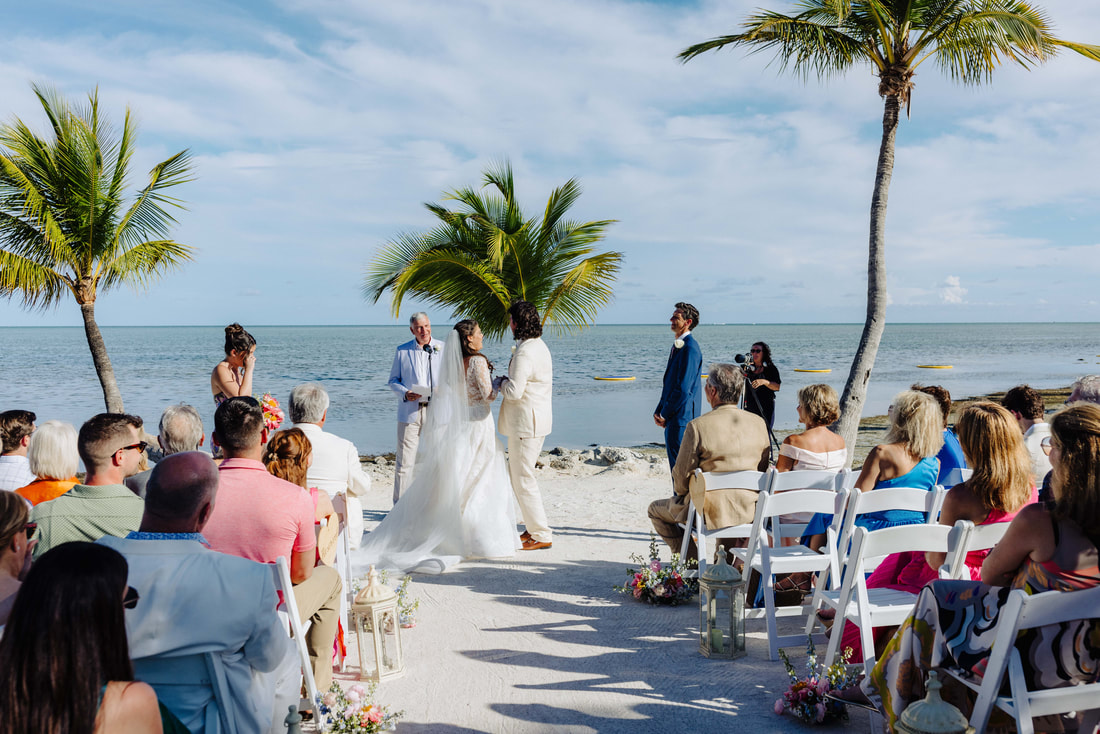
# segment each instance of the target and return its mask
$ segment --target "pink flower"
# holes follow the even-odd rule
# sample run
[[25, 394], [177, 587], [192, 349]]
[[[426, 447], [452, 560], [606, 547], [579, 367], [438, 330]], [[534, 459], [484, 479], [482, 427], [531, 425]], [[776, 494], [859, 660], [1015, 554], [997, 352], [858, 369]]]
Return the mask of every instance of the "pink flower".
[[778, 715], [782, 715], [785, 708], [783, 699], [776, 699], [774, 706], [774, 712]]
[[633, 594], [635, 598], [641, 598], [643, 591], [644, 590], [640, 588], [636, 588]]
[[653, 558], [649, 565], [650, 570], [658, 573], [661, 569], [661, 565], [659, 560]]
[[323, 696], [323, 702], [326, 706], [330, 707], [334, 706], [337, 702], [337, 698], [335, 693], [329, 692]]
[[353, 688], [348, 690], [346, 694], [345, 694], [349, 701], [355, 703], [360, 701], [362, 697], [361, 693]]
[[363, 686], [359, 684], [354, 684], [356, 685], [351, 686], [349, 690], [357, 692], [361, 696], [365, 694], [367, 690]]
[[826, 711], [824, 703], [819, 703], [815, 705], [816, 713], [816, 722], [820, 723], [824, 721]]
[[816, 690], [819, 695], [822, 696], [828, 691], [829, 687], [829, 680], [824, 678], [819, 680], [816, 686]]
[[364, 712], [369, 721], [376, 723], [380, 722], [383, 719], [382, 714], [379, 708], [374, 706], [370, 706]]

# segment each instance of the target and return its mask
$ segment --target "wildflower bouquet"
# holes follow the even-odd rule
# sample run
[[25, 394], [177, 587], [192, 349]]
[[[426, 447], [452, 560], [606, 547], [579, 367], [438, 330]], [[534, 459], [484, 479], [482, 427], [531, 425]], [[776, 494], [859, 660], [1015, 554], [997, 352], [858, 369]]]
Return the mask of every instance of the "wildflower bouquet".
[[848, 718], [845, 704], [825, 698], [825, 694], [844, 689], [854, 684], [859, 678], [860, 666], [848, 666], [844, 661], [851, 655], [851, 648], [846, 648], [836, 662], [829, 666], [817, 662], [816, 650], [812, 638], [808, 637], [806, 675], [800, 679], [784, 650], [778, 651], [791, 682], [783, 697], [776, 700], [774, 707], [775, 714], [782, 715], [785, 709], [802, 722], [813, 724]]
[[658, 543], [655, 535], [651, 533], [648, 561], [638, 554], [632, 554], [631, 559], [641, 568], [626, 570], [630, 577], [625, 586], [615, 586], [615, 591], [632, 594], [634, 598], [653, 604], [666, 604], [674, 606], [688, 600], [698, 592], [698, 580], [694, 578], [684, 578], [684, 572], [698, 564], [694, 560], [684, 563], [677, 554], [673, 554], [671, 561], [667, 566], [662, 566], [659, 557]]
[[265, 428], [271, 433], [278, 429], [284, 419], [284, 414], [276, 398], [266, 391], [259, 400], [263, 413]]
[[334, 682], [327, 693], [318, 696], [318, 706], [322, 719], [329, 723], [326, 731], [353, 734], [372, 734], [376, 732], [391, 731], [396, 729], [398, 720], [405, 712], [389, 712], [387, 708], [374, 702], [375, 686], [373, 682], [368, 689], [359, 684], [352, 685], [345, 693], [338, 683]]

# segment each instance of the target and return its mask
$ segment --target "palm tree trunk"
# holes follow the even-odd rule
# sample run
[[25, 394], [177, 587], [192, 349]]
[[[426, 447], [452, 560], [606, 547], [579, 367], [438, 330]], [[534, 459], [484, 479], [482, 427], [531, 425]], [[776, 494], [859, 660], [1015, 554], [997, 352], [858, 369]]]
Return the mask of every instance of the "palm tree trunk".
[[94, 318], [94, 301], [88, 301], [80, 304], [87, 339], [92, 356], [94, 365], [101, 384], [105, 400], [106, 412], [111, 413], [124, 413], [123, 402], [101, 332]]
[[843, 438], [848, 448], [849, 458], [853, 456], [859, 424], [866, 398], [867, 388], [885, 325], [886, 298], [885, 229], [888, 196], [894, 162], [896, 134], [899, 120], [899, 99], [895, 94], [885, 98], [882, 136], [871, 206], [869, 244], [866, 319], [859, 345], [852, 364], [841, 402], [841, 416], [836, 430]]

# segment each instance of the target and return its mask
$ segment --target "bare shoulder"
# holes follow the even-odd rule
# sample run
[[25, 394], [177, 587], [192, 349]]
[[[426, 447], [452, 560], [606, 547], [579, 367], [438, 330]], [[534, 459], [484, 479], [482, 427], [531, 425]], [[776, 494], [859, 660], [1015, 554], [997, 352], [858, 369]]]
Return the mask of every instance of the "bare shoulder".
[[968, 520], [976, 524], [981, 524], [989, 514], [989, 510], [966, 482], [950, 488], [945, 497], [941, 515], [949, 517], [953, 520]]
[[108, 683], [105, 691], [100, 714], [97, 718], [96, 732], [122, 732], [126, 734], [160, 734], [162, 729], [157, 697], [152, 687], [145, 683], [133, 681], [115, 681]]
[[805, 442], [805, 435], [802, 433], [796, 433], [788, 435], [784, 440], [783, 444], [792, 446], [798, 448], [805, 448], [804, 444]]

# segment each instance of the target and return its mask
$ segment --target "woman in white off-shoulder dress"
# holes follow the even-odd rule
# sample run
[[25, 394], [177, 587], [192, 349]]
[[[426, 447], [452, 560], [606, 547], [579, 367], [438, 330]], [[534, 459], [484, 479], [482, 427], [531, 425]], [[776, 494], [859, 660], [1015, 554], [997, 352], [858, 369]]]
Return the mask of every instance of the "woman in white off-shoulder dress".
[[353, 561], [361, 568], [371, 564], [399, 571], [440, 572], [464, 558], [495, 558], [512, 556], [520, 544], [516, 526], [512, 491], [502, 446], [497, 438], [491, 406], [497, 394], [492, 387], [492, 364], [480, 352], [484, 336], [475, 320], [457, 322], [447, 341], [439, 383], [429, 405], [417, 453], [413, 482], [379, 526], [366, 536]]

